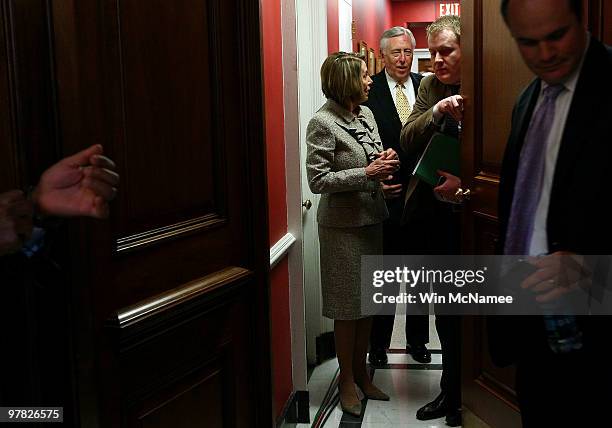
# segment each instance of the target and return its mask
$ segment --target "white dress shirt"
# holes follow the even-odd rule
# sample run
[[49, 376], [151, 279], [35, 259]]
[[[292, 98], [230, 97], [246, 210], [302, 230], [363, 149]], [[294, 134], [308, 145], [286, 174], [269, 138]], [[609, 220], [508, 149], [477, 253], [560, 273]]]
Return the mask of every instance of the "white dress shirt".
[[[540, 198], [535, 215], [534, 226], [529, 249], [529, 255], [535, 256], [549, 253], [547, 233], [547, 221], [551, 190], [553, 182], [556, 163], [562, 138], [564, 133], [566, 122], [578, 79], [580, 75], [590, 40], [589, 35], [583, 56], [579, 65], [572, 75], [562, 84], [566, 88], [558, 95], [555, 105], [555, 114], [546, 144], [545, 161], [545, 166]], [[540, 94], [534, 111], [534, 113], [543, 101], [543, 90], [550, 85], [542, 81]], [[523, 191], [529, 191], [529, 189], [523, 189]]]
[[[413, 86], [413, 82], [410, 73], [406, 82], [404, 82], [404, 87], [402, 91], [406, 96], [411, 107], [414, 107], [415, 102], [416, 98], [415, 90]], [[385, 69], [385, 73], [390, 90], [393, 100], [395, 106], [396, 104], [396, 87], [398, 83], [388, 73]]]

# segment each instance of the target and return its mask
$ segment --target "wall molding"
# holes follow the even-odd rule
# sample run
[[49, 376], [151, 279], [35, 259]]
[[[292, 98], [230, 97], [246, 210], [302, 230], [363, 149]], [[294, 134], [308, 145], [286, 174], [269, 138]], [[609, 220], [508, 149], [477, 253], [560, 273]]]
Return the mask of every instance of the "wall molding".
[[288, 252], [291, 247], [296, 241], [296, 239], [294, 235], [290, 233], [287, 233], [277, 242], [270, 248], [270, 268], [273, 268]]
[[309, 406], [309, 390], [297, 390], [292, 392], [285, 405], [280, 415], [277, 419], [276, 426], [278, 428], [284, 428], [295, 427], [296, 424], [306, 424], [310, 423]]

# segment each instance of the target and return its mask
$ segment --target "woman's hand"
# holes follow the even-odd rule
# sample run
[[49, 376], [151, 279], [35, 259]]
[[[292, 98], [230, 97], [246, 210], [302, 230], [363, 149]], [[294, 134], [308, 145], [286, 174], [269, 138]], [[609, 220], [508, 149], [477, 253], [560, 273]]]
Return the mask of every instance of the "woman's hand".
[[379, 153], [378, 154], [379, 158], [381, 158], [385, 160], [398, 160], [399, 158], [397, 152], [392, 149], [393, 148], [389, 148]]
[[392, 179], [393, 178], [392, 174], [398, 170], [400, 161], [395, 159], [391, 160], [386, 160], [386, 155], [380, 157], [372, 162], [367, 166], [365, 171], [368, 178], [372, 180], [375, 180], [380, 182]]

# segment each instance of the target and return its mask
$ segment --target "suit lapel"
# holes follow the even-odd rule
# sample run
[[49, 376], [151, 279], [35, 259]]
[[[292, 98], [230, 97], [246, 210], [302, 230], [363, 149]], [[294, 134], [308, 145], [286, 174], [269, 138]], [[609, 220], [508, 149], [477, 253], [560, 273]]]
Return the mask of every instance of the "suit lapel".
[[531, 84], [526, 90], [517, 107], [517, 115], [518, 133], [515, 139], [515, 145], [513, 148], [517, 157], [520, 153], [535, 107], [541, 88], [541, 83], [539, 79]]
[[410, 77], [413, 84], [413, 86], [415, 94], [415, 99], [418, 95], [419, 88], [420, 86], [420, 82], [422, 78], [422, 76], [418, 74], [414, 73], [410, 73]]
[[392, 95], [387, 81], [385, 69], [375, 76], [375, 82], [381, 89], [377, 92], [380, 96], [380, 103], [383, 109], [389, 117], [393, 118], [394, 123], [396, 120], [400, 125], [400, 119], [395, 105], [393, 101]]
[[570, 177], [581, 150], [585, 148], [589, 139], [589, 131], [591, 127], [585, 125], [592, 121], [598, 116], [600, 98], [592, 96], [597, 93], [597, 87], [599, 79], [594, 77], [598, 75], [597, 65], [602, 63], [598, 56], [598, 45], [593, 39], [587, 52], [581, 73], [577, 83], [568, 115], [559, 150], [551, 193], [551, 204], [555, 202], [560, 193], [566, 188], [567, 181]]
[[513, 112], [511, 132], [505, 152], [502, 168], [500, 191], [499, 208], [501, 232], [501, 248], [503, 248], [503, 241], [505, 237], [507, 222], [510, 213], [519, 161], [520, 153], [533, 111], [535, 107], [540, 90], [541, 85], [539, 79], [533, 81], [524, 91], [521, 95]]

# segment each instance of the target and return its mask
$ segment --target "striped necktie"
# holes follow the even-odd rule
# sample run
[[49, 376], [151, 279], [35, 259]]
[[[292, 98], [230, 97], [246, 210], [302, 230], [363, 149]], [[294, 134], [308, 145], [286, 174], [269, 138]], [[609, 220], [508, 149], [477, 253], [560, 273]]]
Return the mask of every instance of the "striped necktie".
[[412, 109], [408, 100], [402, 89], [404, 88], [404, 84], [396, 84], [396, 108], [403, 127], [407, 121]]
[[558, 95], [565, 89], [563, 85], [549, 86], [543, 90], [543, 100], [532, 117], [520, 154], [520, 158], [514, 190], [512, 205], [507, 229], [504, 253], [514, 255], [527, 255], [529, 252], [537, 206], [539, 202], [544, 173], [545, 163], [546, 144], [555, 114], [555, 105]]

